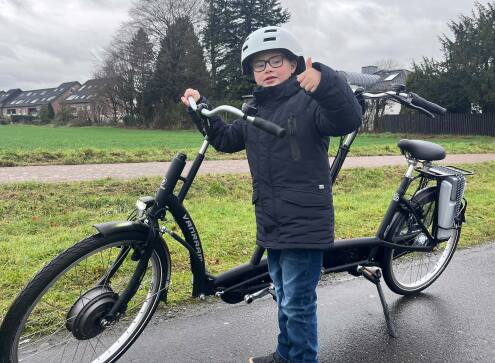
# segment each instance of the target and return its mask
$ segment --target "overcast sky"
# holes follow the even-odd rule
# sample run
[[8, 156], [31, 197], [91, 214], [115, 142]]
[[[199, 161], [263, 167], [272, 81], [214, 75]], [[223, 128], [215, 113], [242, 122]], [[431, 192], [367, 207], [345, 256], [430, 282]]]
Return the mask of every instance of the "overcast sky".
[[[406, 1], [364, 0], [282, 0], [282, 5], [290, 10], [292, 17], [286, 27], [293, 32], [300, 41], [306, 54], [339, 70], [359, 72], [362, 66], [390, 59], [408, 69], [413, 60], [419, 60], [424, 56], [441, 58], [438, 36], [448, 32], [447, 22], [463, 14], [470, 15], [474, 0], [424, 0]], [[103, 48], [108, 44], [119, 25], [125, 20], [132, 0], [0, 0], [0, 91], [12, 88], [30, 89], [54, 87], [65, 81], [78, 81], [82, 83], [90, 78]], [[482, 4], [490, 0], [481, 0]]]

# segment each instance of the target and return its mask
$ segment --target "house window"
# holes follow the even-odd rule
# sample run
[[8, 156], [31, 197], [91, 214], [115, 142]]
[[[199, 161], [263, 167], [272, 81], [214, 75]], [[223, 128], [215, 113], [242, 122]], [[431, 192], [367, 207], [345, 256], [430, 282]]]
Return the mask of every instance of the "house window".
[[7, 115], [15, 115], [16, 113], [16, 109], [7, 109]]
[[35, 116], [39, 113], [38, 112], [37, 108], [28, 108], [28, 115]]
[[390, 81], [392, 80], [400, 74], [398, 73], [393, 73], [395, 74], [390, 74], [389, 76], [385, 78], [385, 81]]

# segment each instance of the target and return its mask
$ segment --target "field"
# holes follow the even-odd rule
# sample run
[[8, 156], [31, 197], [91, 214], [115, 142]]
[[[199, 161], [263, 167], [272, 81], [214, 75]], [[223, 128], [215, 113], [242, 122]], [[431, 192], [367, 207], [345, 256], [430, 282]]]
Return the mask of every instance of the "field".
[[[91, 225], [100, 222], [125, 219], [138, 196], [155, 194], [160, 178], [144, 178], [136, 181], [122, 181], [104, 180], [89, 182], [51, 184], [29, 183], [0, 185], [0, 320], [15, 296], [36, 271], [61, 251], [76, 241], [95, 232]], [[208, 268], [214, 274], [248, 261], [254, 248], [255, 231], [250, 179], [247, 175], [199, 176], [185, 202], [200, 232]], [[334, 188], [334, 200], [336, 212], [336, 238], [346, 238], [373, 235], [403, 172], [403, 168], [344, 170]], [[495, 239], [495, 164], [495, 162], [464, 166], [477, 174], [469, 179], [466, 197], [469, 201], [467, 219], [461, 240], [461, 246], [466, 247]], [[168, 240], [173, 262], [172, 285], [169, 297], [171, 304], [182, 303], [190, 299], [191, 286], [187, 255], [178, 243]]]
[[[197, 131], [168, 131], [94, 127], [76, 128], [41, 126], [0, 125], [0, 166], [103, 163], [158, 161], [169, 161], [179, 151], [184, 152], [191, 157], [197, 153], [203, 138]], [[358, 136], [351, 150], [350, 156], [367, 155], [397, 155], [399, 152], [395, 144], [402, 138], [419, 138], [439, 143], [445, 147], [447, 153], [484, 153], [495, 152], [495, 138], [478, 136], [437, 136], [386, 134], [363, 134]], [[236, 159], [245, 158], [245, 152], [230, 154], [218, 153], [211, 148], [207, 155], [207, 159]], [[338, 145], [338, 139], [333, 139], [329, 154], [333, 155]]]

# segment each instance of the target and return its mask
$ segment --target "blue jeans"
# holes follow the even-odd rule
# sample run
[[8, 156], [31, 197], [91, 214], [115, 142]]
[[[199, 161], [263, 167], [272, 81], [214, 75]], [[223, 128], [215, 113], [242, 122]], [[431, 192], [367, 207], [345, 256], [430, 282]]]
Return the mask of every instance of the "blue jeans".
[[277, 353], [283, 359], [291, 363], [313, 363], [318, 362], [317, 354], [318, 350], [316, 303], [317, 299], [316, 290], [322, 266], [323, 251], [319, 250], [291, 249], [278, 250], [268, 249], [268, 266], [270, 275], [275, 287], [278, 309], [278, 319], [280, 332], [278, 338]]

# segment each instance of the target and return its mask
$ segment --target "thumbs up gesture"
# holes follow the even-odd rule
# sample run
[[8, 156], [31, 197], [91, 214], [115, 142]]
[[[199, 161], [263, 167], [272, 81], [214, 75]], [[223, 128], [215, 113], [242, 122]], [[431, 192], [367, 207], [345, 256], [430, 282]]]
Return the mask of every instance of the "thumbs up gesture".
[[308, 92], [313, 93], [317, 88], [320, 82], [321, 78], [321, 72], [317, 70], [312, 67], [312, 60], [310, 56], [306, 60], [306, 70], [297, 76], [297, 80], [302, 88], [303, 88]]

